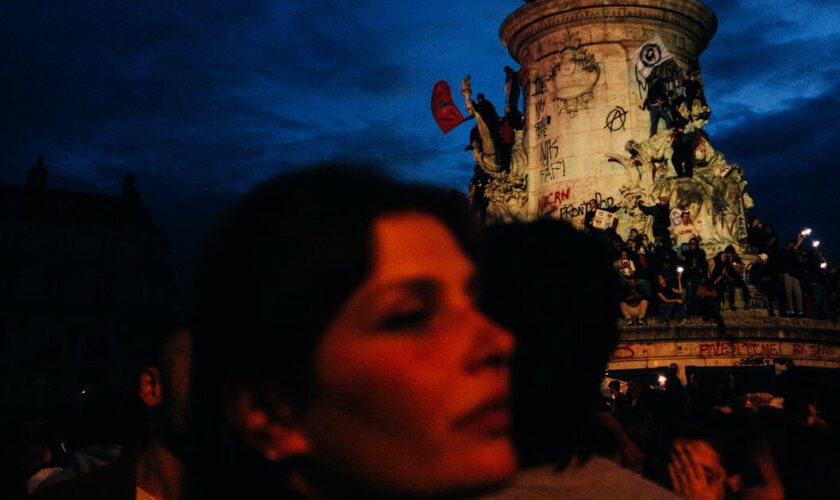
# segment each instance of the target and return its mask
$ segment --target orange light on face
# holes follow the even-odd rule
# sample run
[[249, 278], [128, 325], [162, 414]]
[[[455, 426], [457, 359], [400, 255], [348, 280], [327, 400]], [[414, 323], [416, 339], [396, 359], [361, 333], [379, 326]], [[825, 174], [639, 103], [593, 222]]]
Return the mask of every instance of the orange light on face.
[[311, 441], [314, 458], [339, 465], [348, 476], [396, 493], [422, 496], [489, 486], [505, 480], [516, 466], [509, 434], [509, 371], [507, 363], [513, 349], [513, 337], [478, 310], [475, 303], [473, 265], [448, 229], [433, 217], [418, 212], [380, 217], [373, 226], [374, 253], [371, 274], [353, 293], [325, 333], [316, 358], [317, 387], [315, 396], [303, 411], [302, 428]]

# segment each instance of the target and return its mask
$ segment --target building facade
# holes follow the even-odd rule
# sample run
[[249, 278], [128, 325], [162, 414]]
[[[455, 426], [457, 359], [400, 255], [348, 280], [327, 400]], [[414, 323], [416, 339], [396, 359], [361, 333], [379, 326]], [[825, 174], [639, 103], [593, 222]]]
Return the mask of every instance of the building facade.
[[168, 259], [168, 244], [162, 230], [157, 226], [135, 187], [133, 175], [126, 176], [122, 194], [115, 196], [51, 189], [47, 185], [47, 167], [40, 157], [28, 173], [26, 186], [0, 185], [0, 367], [0, 404], [18, 407], [42, 407], [66, 400], [93, 387], [134, 379], [136, 360], [144, 340], [172, 318], [177, 309], [178, 297]]

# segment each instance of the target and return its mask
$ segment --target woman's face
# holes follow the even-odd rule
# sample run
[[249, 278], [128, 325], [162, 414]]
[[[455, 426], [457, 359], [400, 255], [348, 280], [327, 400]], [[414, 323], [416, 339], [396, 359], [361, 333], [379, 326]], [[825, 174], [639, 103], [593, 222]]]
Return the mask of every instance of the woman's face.
[[349, 479], [392, 492], [426, 495], [489, 486], [504, 480], [516, 467], [509, 435], [509, 360], [514, 345], [510, 333], [492, 322], [476, 308], [473, 265], [453, 236], [437, 218], [417, 212], [379, 217], [372, 226], [373, 254], [371, 274], [351, 295], [325, 334], [316, 356], [317, 386], [315, 396], [301, 414], [301, 428], [310, 443], [313, 457]]

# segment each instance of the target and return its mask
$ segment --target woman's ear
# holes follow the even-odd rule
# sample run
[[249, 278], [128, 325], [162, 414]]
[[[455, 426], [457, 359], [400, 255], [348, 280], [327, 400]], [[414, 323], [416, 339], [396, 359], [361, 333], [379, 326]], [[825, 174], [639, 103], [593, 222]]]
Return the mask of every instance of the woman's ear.
[[162, 404], [163, 390], [161, 384], [161, 378], [158, 368], [150, 366], [146, 366], [140, 371], [138, 393], [140, 398], [147, 407], [152, 408]]
[[308, 455], [312, 450], [308, 439], [294, 420], [292, 408], [286, 403], [272, 403], [272, 407], [268, 408], [265, 404], [261, 404], [250, 390], [240, 389], [229, 398], [226, 410], [229, 422], [242, 437], [247, 444], [257, 450], [267, 459], [273, 461], [279, 461], [293, 456]]

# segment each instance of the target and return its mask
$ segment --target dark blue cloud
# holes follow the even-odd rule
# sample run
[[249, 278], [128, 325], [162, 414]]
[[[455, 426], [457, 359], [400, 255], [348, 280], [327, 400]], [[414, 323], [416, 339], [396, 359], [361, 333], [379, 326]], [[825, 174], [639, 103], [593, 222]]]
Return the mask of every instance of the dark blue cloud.
[[[486, 93], [497, 105], [502, 101], [503, 66], [511, 62], [497, 35], [502, 19], [524, 3], [520, 1], [429, 0], [420, 4], [379, 0], [165, 2], [161, 0], [122, 2], [5, 0], [0, 5], [0, 181], [19, 182], [37, 154], [44, 154], [51, 167], [51, 185], [118, 193], [124, 172], [138, 171], [138, 185], [159, 219], [170, 231], [175, 249], [188, 247], [216, 211], [243, 190], [276, 173], [326, 160], [373, 162], [401, 178], [464, 189], [471, 174], [471, 157], [463, 151], [467, 128], [443, 136], [430, 118], [429, 101], [433, 82], [444, 78], [455, 90], [462, 76], [471, 73], [474, 91]], [[840, 77], [838, 29], [824, 19], [805, 19], [809, 8], [828, 20], [832, 2], [814, 0], [794, 4], [773, 0], [763, 9], [748, 1], [709, 0], [720, 20], [720, 29], [702, 59], [707, 92], [715, 111], [709, 129], [718, 148], [744, 165], [760, 210], [779, 196], [770, 180], [789, 171], [821, 172], [830, 154], [819, 148], [800, 148], [796, 138], [805, 136], [816, 145], [832, 144], [834, 82]], [[786, 182], [809, 176], [791, 174]]]
[[790, 100], [784, 110], [770, 113], [757, 113], [746, 110], [722, 132], [710, 136], [714, 146], [726, 154], [728, 160], [738, 162], [745, 169], [749, 183], [748, 190], [755, 200], [756, 207], [753, 212], [760, 215], [763, 220], [774, 222], [784, 235], [792, 236], [804, 226], [813, 226], [816, 237], [825, 243], [822, 248], [833, 259], [840, 258], [840, 237], [835, 230], [836, 214], [840, 213], [840, 176], [836, 175], [837, 147], [840, 142], [840, 82], [818, 97]]
[[744, 0], [709, 0], [708, 4], [717, 14], [719, 21], [718, 32], [701, 60], [706, 91], [714, 112], [707, 129], [716, 148], [745, 169], [749, 192], [755, 200], [754, 212], [766, 221], [774, 222], [781, 235], [792, 236], [806, 225], [812, 226], [827, 255], [834, 259], [840, 258], [840, 236], [835, 236], [833, 215], [840, 211], [840, 202], [835, 195], [840, 187], [834, 172], [834, 145], [840, 144], [840, 60], [835, 56], [840, 50], [840, 26], [835, 3], [813, 0], [794, 3], [772, 0], [758, 4]]
[[840, 49], [840, 27], [836, 24], [838, 13], [825, 2], [799, 2], [795, 4], [774, 0], [760, 4], [744, 1], [716, 0], [708, 2], [719, 18], [719, 29], [701, 60], [708, 93], [712, 97], [718, 118], [726, 122], [742, 107], [756, 110], [771, 111], [785, 108], [792, 99], [819, 95], [834, 83], [834, 77], [840, 69], [840, 60], [834, 56]]
[[[141, 170], [159, 162], [192, 166], [213, 182], [225, 183], [230, 175], [236, 175], [236, 166], [284, 157], [283, 147], [272, 148], [278, 137], [289, 139], [323, 132], [327, 110], [317, 104], [326, 95], [347, 92], [375, 95], [398, 92], [407, 82], [403, 70], [388, 58], [378, 32], [369, 30], [338, 2], [319, 2], [320, 16], [313, 15], [309, 4], [283, 10], [273, 2], [203, 2], [192, 7], [169, 2], [101, 3], [79, 1], [62, 4], [59, 10], [39, 2], [6, 2], [0, 5], [0, 18], [10, 21], [0, 37], [3, 123], [0, 129], [4, 148], [3, 177], [41, 151], [49, 155], [55, 168], [94, 181], [95, 170], [87, 169], [83, 162], [107, 162]], [[299, 106], [306, 114], [292, 105], [308, 101], [315, 105]]]

